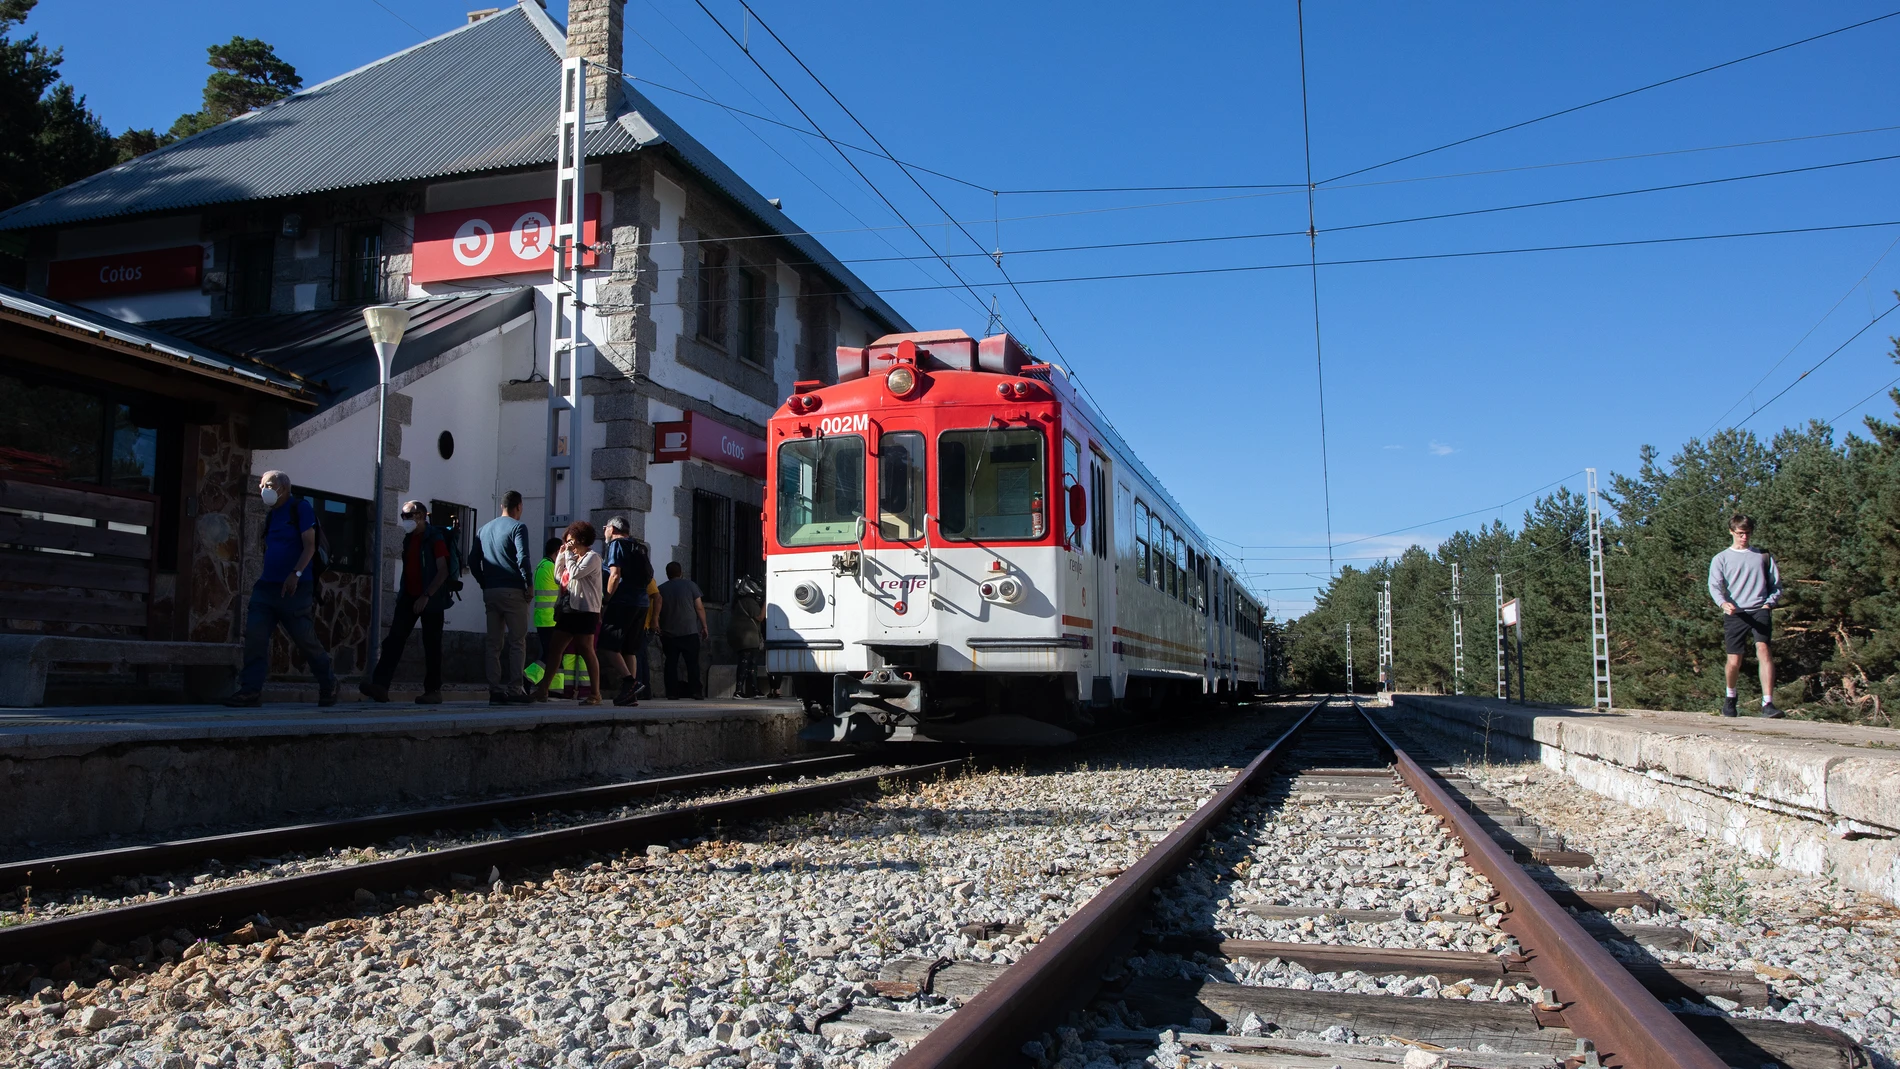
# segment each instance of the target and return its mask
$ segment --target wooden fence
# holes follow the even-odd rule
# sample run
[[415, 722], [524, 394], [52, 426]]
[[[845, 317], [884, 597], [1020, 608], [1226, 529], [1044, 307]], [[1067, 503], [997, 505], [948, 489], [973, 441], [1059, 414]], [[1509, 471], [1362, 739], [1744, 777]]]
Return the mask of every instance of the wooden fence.
[[145, 635], [150, 625], [159, 501], [153, 495], [7, 477], [0, 480], [0, 630], [103, 635]]

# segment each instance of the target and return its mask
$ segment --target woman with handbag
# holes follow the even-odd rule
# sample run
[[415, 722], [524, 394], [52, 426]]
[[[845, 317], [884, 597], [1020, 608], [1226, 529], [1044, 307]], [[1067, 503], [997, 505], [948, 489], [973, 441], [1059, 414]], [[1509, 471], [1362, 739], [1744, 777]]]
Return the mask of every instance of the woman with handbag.
[[[562, 547], [555, 560], [557, 578], [561, 585], [555, 608], [555, 624], [547, 652], [547, 664], [560, 664], [562, 656], [571, 648], [584, 662], [592, 691], [581, 696], [579, 705], [600, 705], [600, 670], [595, 645], [602, 604], [602, 558], [591, 548], [597, 538], [594, 527], [586, 521], [575, 521], [565, 529]], [[547, 700], [551, 672], [537, 685], [536, 700]]]

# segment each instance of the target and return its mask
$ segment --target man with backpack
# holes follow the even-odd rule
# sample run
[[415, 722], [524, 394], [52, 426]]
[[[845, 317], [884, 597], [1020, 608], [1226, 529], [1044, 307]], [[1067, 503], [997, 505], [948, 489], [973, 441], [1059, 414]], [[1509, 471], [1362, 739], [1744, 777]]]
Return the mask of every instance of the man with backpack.
[[332, 659], [316, 635], [313, 614], [321, 533], [313, 507], [308, 501], [294, 496], [288, 474], [271, 470], [260, 477], [259, 492], [266, 509], [263, 527], [263, 568], [251, 594], [245, 622], [244, 662], [238, 688], [224, 703], [233, 707], [257, 707], [262, 705], [262, 688], [267, 674], [272, 636], [282, 626], [294, 646], [303, 653], [319, 685], [318, 706], [329, 707], [337, 703], [338, 682], [332, 668]]
[[512, 489], [501, 497], [501, 515], [479, 528], [471, 569], [481, 588], [486, 617], [484, 668], [489, 688], [490, 705], [519, 704], [530, 700], [519, 685], [525, 663], [526, 638], [530, 619], [530, 588], [535, 581], [526, 525], [521, 520], [522, 494]]
[[442, 638], [444, 615], [456, 588], [460, 562], [451, 542], [451, 533], [430, 523], [425, 504], [413, 499], [402, 506], [403, 562], [391, 626], [384, 640], [372, 679], [358, 685], [362, 695], [378, 702], [389, 702], [389, 688], [410, 633], [420, 622], [425, 665], [423, 692], [414, 700], [419, 704], [441, 704]]
[[644, 628], [648, 605], [648, 586], [653, 576], [649, 558], [629, 535], [627, 520], [615, 516], [606, 522], [607, 547], [604, 559], [608, 571], [605, 583], [606, 603], [602, 615], [601, 638], [598, 652], [603, 671], [620, 677], [620, 690], [614, 700], [616, 706], [637, 706], [636, 685], [640, 653], [645, 644]]

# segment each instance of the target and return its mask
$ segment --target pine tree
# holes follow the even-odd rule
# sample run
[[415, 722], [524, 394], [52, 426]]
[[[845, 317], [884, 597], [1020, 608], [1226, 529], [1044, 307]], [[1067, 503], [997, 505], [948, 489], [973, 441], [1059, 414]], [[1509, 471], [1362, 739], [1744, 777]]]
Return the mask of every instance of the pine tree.
[[0, 208], [11, 206], [83, 178], [115, 162], [117, 156], [109, 133], [85, 105], [85, 98], [59, 79], [62, 50], [43, 47], [35, 34], [15, 39], [10, 33], [28, 17], [37, 0], [0, 0]]
[[158, 143], [163, 144], [190, 136], [286, 97], [302, 87], [302, 79], [293, 66], [276, 55], [272, 46], [261, 40], [234, 36], [228, 43], [208, 47], [208, 63], [213, 69], [203, 91], [203, 107], [198, 111], [181, 115]]

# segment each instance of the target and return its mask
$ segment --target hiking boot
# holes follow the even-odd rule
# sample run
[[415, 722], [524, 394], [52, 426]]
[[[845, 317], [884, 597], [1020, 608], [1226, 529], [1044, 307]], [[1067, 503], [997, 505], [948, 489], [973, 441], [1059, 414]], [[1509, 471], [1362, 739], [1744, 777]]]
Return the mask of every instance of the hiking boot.
[[532, 704], [537, 700], [532, 690], [522, 690], [509, 695], [507, 700], [507, 704], [521, 705]]
[[415, 704], [438, 705], [443, 703], [443, 697], [439, 691], [429, 691], [418, 695], [414, 700]]
[[339, 698], [339, 685], [335, 680], [325, 684], [320, 684], [317, 702], [318, 707], [331, 707], [337, 705]]
[[370, 681], [365, 681], [358, 684], [358, 690], [364, 697], [379, 703], [386, 703], [390, 701], [388, 688]]
[[624, 681], [618, 693], [613, 700], [613, 704], [617, 706], [625, 706], [634, 700], [635, 682], [630, 678]]
[[1727, 696], [1724, 700], [1721, 715], [1725, 717], [1738, 717], [1738, 699], [1734, 696]]
[[640, 704], [632, 689], [625, 690], [612, 701], [614, 705], [620, 707], [636, 707]]
[[256, 708], [262, 706], [261, 691], [239, 691], [224, 699], [223, 704], [228, 707], [239, 708]]
[[1764, 718], [1781, 718], [1786, 715], [1780, 710], [1770, 701], [1762, 705], [1760, 715]]
[[489, 705], [494, 706], [513, 704], [518, 700], [509, 693], [498, 689], [490, 689], [489, 694]]

